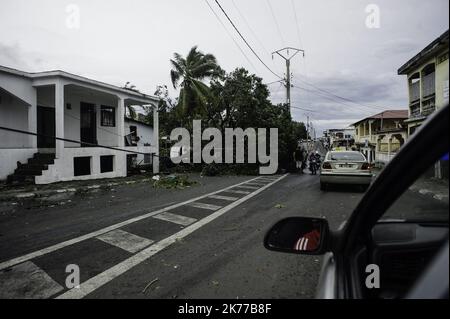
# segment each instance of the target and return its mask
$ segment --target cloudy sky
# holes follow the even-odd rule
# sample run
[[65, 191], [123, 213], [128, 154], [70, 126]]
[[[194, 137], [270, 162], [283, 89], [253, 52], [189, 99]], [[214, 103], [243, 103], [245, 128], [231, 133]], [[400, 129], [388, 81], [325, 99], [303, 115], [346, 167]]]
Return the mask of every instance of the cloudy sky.
[[[397, 75], [397, 69], [429, 43], [449, 28], [449, 0], [369, 0], [275, 0], [218, 0], [257, 53], [275, 73], [284, 76], [285, 62], [278, 58], [272, 59], [270, 52], [287, 46], [303, 48], [306, 53], [304, 58], [300, 55], [292, 59], [293, 84], [297, 87], [292, 89], [292, 105], [306, 110], [292, 109], [294, 119], [303, 121], [308, 114], [319, 133], [324, 129], [345, 127], [356, 120], [384, 109], [403, 109], [407, 107], [406, 84], [404, 77]], [[201, 50], [216, 55], [222, 67], [228, 71], [241, 66], [262, 77], [265, 83], [276, 81], [276, 77], [260, 63], [239, 38], [221, 12], [214, 0], [84, 0], [80, 1], [50, 0], [0, 0], [0, 65], [31, 71], [60, 69], [117, 85], [130, 81], [141, 91], [152, 94], [158, 84], [169, 84], [170, 59], [175, 51], [185, 55], [193, 45], [198, 45]], [[379, 28], [368, 28], [366, 22], [369, 14], [365, 8], [374, 3], [379, 9]], [[270, 85], [273, 103], [283, 102], [285, 98], [284, 88], [278, 83]], [[339, 99], [317, 88], [356, 102]], [[219, 17], [222, 23], [215, 16], [208, 3]], [[172, 89], [171, 94], [176, 97], [177, 92]]]

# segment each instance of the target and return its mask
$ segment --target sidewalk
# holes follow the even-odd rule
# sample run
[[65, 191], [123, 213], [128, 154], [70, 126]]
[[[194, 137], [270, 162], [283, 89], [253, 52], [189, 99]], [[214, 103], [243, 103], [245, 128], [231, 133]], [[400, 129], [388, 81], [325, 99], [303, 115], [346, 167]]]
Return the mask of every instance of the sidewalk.
[[11, 186], [4, 184], [0, 185], [0, 202], [19, 200], [24, 200], [38, 198], [43, 198], [58, 194], [75, 193], [81, 193], [98, 189], [106, 190], [119, 185], [128, 185], [140, 183], [147, 183], [152, 181], [152, 177], [148, 175], [137, 175], [128, 177], [109, 179], [103, 179], [80, 181], [61, 182], [53, 184], [41, 185]]
[[[416, 192], [422, 195], [426, 195], [431, 197], [437, 200], [444, 202], [448, 204], [449, 202], [449, 184], [448, 180], [444, 180], [433, 178], [426, 178], [422, 177], [415, 181], [415, 183], [408, 189], [411, 191]], [[372, 171], [374, 178], [378, 176], [381, 172], [383, 170], [375, 167]]]
[[417, 192], [423, 195], [430, 196], [437, 200], [442, 201], [448, 204], [449, 202], [449, 184], [448, 180], [444, 180], [433, 178], [421, 178], [414, 183], [410, 188], [411, 191]]

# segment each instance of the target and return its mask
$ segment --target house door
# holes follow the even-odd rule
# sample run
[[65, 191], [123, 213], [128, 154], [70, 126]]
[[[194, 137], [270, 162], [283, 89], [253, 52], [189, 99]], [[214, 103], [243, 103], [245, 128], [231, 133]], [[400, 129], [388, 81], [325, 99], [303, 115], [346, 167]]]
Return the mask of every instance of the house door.
[[[95, 104], [83, 103], [83, 101], [80, 105], [80, 138], [82, 147], [86, 147], [93, 146], [91, 144], [97, 144], [96, 116]], [[83, 144], [88, 143], [90, 144]]]
[[55, 148], [55, 109], [50, 107], [37, 106], [37, 148]]

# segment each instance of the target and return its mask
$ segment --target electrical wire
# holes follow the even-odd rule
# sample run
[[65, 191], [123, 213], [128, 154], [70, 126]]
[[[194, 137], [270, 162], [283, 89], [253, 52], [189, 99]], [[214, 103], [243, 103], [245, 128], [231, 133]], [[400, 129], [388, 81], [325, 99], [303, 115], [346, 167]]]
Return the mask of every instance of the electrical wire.
[[205, 0], [206, 3], [212, 12], [213, 14], [225, 30], [228, 35], [232, 40], [242, 54], [250, 65], [251, 65], [256, 72], [258, 71], [258, 70], [251, 61], [240, 46], [234, 38], [226, 27], [225, 25], [218, 15], [214, 10], [208, 1], [209, 0]]
[[284, 45], [285, 47], [285, 41], [282, 34], [281, 30], [275, 15], [272, 7], [269, 0], [266, 0], [266, 4], [267, 3], [273, 18], [281, 41], [283, 46]]
[[221, 5], [218, 0], [214, 0], [235, 30], [239, 35], [240, 37], [251, 51], [264, 66], [264, 67], [277, 77], [281, 79], [283, 79], [281, 76], [276, 73], [269, 67], [267, 65], [259, 56], [245, 38], [236, 26], [227, 13]]

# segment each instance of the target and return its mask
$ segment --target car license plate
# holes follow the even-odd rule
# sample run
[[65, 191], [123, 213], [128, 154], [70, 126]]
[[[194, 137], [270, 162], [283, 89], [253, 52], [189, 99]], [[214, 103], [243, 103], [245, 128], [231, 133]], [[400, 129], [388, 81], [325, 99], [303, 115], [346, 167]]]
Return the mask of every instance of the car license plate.
[[341, 163], [340, 168], [353, 168], [353, 165], [351, 164], [342, 164]]

